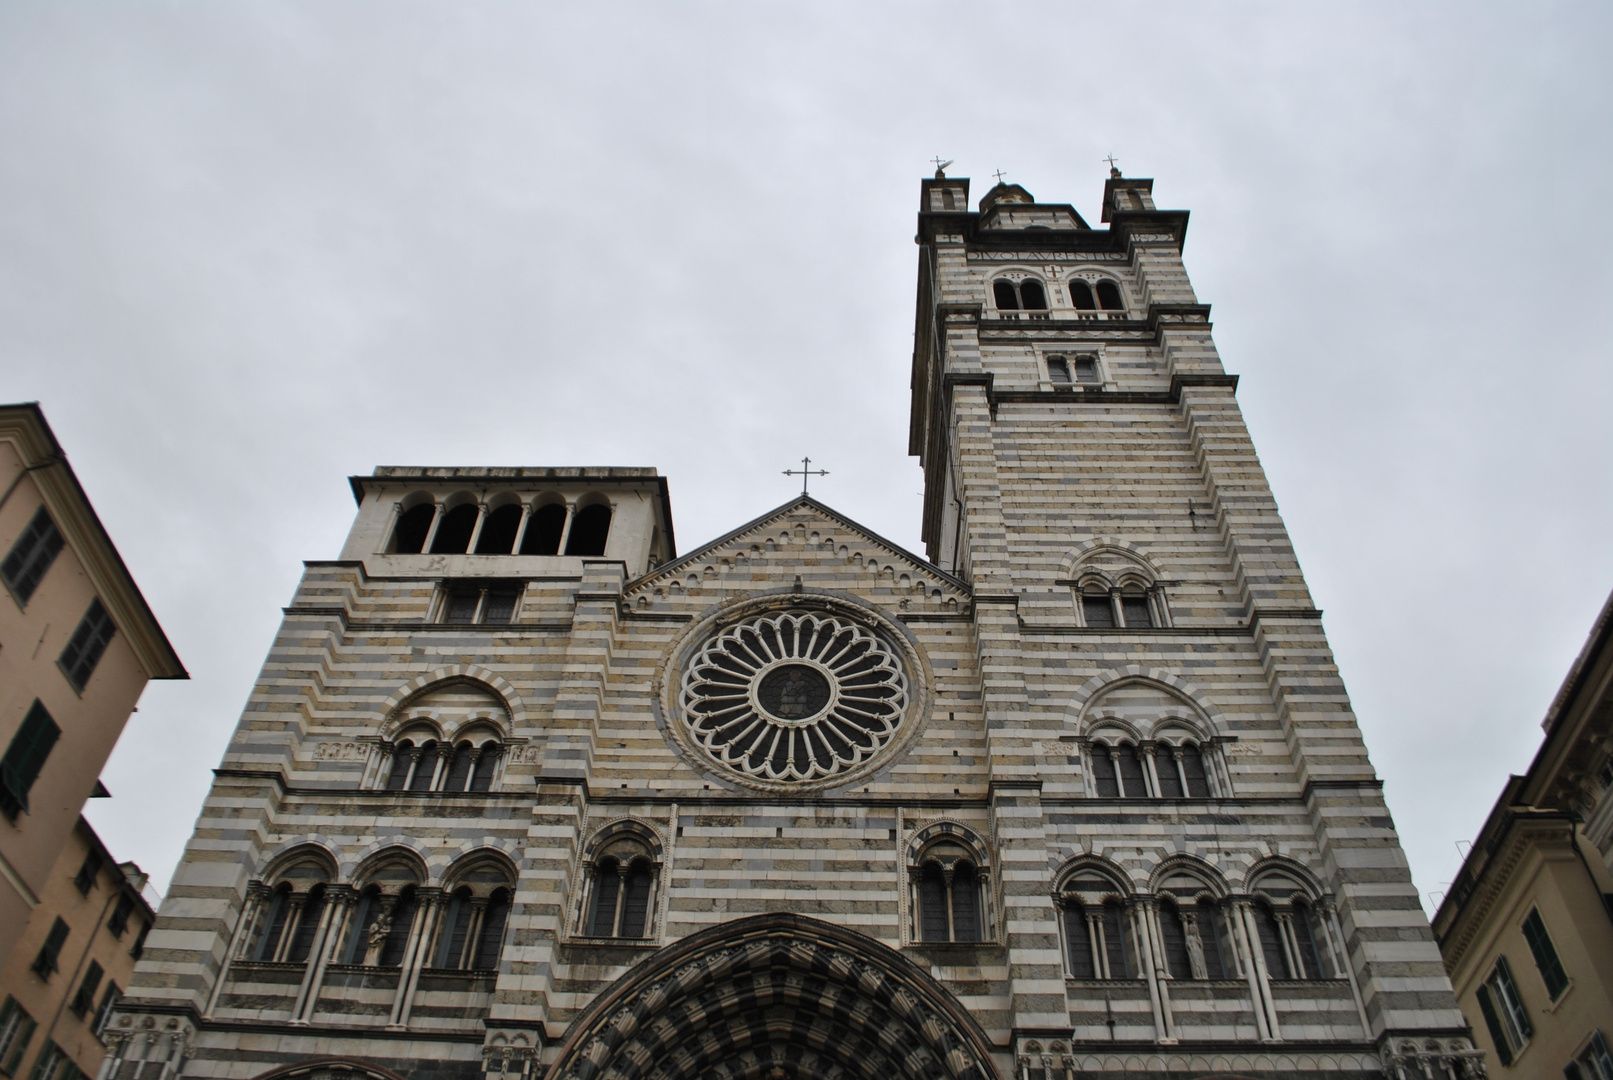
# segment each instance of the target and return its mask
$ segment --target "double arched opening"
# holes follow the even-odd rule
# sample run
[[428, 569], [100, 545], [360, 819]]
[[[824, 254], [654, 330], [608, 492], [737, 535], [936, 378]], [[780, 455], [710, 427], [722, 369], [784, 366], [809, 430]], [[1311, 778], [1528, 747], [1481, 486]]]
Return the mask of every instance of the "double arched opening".
[[606, 826], [594, 838], [589, 856], [584, 865], [585, 884], [579, 931], [583, 937], [640, 941], [653, 939], [660, 864], [660, 844], [652, 829], [636, 821], [619, 821]]
[[924, 944], [981, 942], [991, 939], [989, 872], [984, 846], [972, 832], [953, 822], [939, 822], [919, 831], [911, 845], [908, 871], [910, 904], [913, 913], [911, 940]]

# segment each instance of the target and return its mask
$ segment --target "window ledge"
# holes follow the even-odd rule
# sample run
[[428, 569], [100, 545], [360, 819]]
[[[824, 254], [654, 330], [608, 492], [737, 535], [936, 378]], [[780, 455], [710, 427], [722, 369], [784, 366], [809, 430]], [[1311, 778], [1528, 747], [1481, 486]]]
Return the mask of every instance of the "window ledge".
[[1541, 1009], [1543, 1013], [1552, 1014], [1556, 1012], [1563, 1002], [1567, 1000], [1573, 990], [1575, 985], [1574, 980], [1570, 979], [1557, 999]]
[[627, 938], [586, 936], [578, 935], [570, 938], [568, 944], [594, 947], [598, 946], [621, 947], [643, 949], [660, 948], [660, 941], [650, 938]]

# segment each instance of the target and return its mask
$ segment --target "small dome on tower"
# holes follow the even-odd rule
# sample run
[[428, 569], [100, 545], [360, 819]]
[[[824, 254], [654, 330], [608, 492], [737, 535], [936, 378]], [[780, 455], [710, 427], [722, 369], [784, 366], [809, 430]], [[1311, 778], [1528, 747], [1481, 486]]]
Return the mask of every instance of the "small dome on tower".
[[999, 182], [982, 197], [980, 204], [980, 212], [984, 213], [999, 203], [1011, 203], [1034, 204], [1036, 199], [1025, 189], [1017, 184]]

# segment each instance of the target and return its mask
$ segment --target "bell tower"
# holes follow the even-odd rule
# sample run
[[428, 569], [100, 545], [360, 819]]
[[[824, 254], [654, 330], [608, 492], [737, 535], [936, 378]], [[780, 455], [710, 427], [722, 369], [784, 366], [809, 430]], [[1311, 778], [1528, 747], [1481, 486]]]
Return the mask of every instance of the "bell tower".
[[[1127, 861], [1165, 843], [1164, 862], [1214, 864], [1226, 885], [1226, 955], [1246, 951], [1251, 1032], [1263, 1043], [1301, 1043], [1321, 1032], [1303, 1008], [1343, 1008], [1357, 1015], [1355, 1038], [1385, 1062], [1435, 1044], [1468, 1069], [1473, 1053], [1311, 596], [1236, 401], [1237, 377], [1225, 371], [1211, 335], [1210, 307], [1197, 298], [1182, 262], [1189, 213], [1156, 208], [1152, 182], [1111, 172], [1096, 230], [1069, 204], [1040, 202], [1021, 186], [999, 182], [969, 209], [969, 180], [939, 177], [922, 181], [910, 447], [925, 472], [923, 537], [929, 559], [971, 584], [989, 766], [998, 791], [1015, 787], [1020, 816], [1049, 822], [1074, 859]], [[1215, 935], [1200, 931], [1154, 861], [1138, 927], [1159, 930], [1151, 971], [1155, 1037], [1163, 1043], [1215, 1038], [1198, 987], [1172, 974], [1174, 949], [1193, 954], [1177, 974], [1198, 970]], [[1093, 881], [1077, 870], [1063, 890], [1065, 978], [1104, 977], [1105, 958]], [[1171, 720], [1196, 708], [1213, 735], [1199, 762], [1170, 747]], [[1004, 905], [1029, 954], [1046, 897], [1014, 894], [1006, 869]], [[1337, 997], [1336, 1006], [1299, 1005], [1303, 978]], [[1080, 1035], [1088, 987], [1068, 983], [1073, 1024]], [[1034, 976], [1015, 984], [1015, 1007], [1032, 1013]], [[1212, 816], [1183, 801], [1201, 790], [1220, 795]], [[1046, 858], [1040, 849], [1023, 853], [1028, 875]], [[1137, 817], [1132, 798], [1161, 800]], [[1038, 1060], [1022, 1039], [1019, 1061]]]

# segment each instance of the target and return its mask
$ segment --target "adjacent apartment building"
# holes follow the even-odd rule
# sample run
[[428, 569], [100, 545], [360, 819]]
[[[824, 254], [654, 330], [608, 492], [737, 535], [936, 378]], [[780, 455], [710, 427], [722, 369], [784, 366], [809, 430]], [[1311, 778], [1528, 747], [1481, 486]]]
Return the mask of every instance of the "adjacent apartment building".
[[[78, 956], [87, 946], [91, 928], [112, 918], [126, 892], [125, 877], [79, 816], [87, 799], [99, 791], [99, 775], [149, 679], [185, 679], [187, 674], [99, 520], [38, 405], [0, 405], [0, 581], [7, 595], [0, 599], [0, 905], [0, 964], [7, 981], [0, 989], [0, 1044], [7, 1047], [0, 1070], [15, 1076], [18, 1033], [32, 1021], [22, 1001], [38, 997], [41, 984], [68, 978], [60, 969], [41, 974], [30, 967], [40, 948], [53, 941], [61, 956]], [[68, 885], [83, 872], [90, 886], [71, 892], [73, 902], [58, 912], [65, 859]], [[80, 908], [92, 892], [108, 911], [89, 924]], [[19, 1052], [38, 1057], [32, 1039]], [[14, 954], [26, 948], [28, 954], [19, 968]], [[93, 851], [99, 864], [91, 874], [89, 854]], [[132, 904], [140, 906], [139, 887], [134, 885]]]
[[1527, 773], [1509, 779], [1432, 923], [1459, 1001], [1487, 1054], [1491, 1077], [1613, 1080], [1613, 600], [1611, 596], [1543, 721], [1546, 737]]

